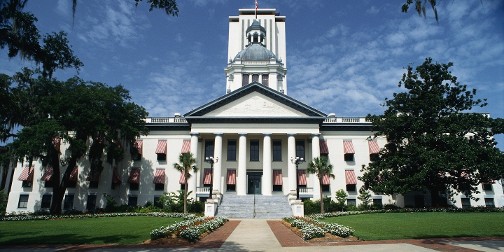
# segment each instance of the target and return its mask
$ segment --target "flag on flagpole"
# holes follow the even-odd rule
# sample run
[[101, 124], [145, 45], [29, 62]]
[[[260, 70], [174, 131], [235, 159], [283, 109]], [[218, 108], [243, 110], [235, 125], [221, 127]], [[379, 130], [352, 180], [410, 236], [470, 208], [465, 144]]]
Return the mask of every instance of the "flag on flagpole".
[[255, 18], [257, 19], [258, 4], [258, 0], [255, 0]]

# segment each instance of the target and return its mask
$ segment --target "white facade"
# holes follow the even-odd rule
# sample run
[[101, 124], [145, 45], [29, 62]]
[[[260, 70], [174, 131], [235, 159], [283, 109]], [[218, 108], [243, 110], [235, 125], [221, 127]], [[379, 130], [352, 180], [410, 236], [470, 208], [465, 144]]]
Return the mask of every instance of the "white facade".
[[[142, 158], [135, 160], [128, 152], [122, 162], [114, 165], [106, 164], [96, 183], [87, 180], [90, 170], [88, 161], [83, 160], [79, 163], [75, 188], [67, 188], [65, 208], [85, 211], [106, 206], [106, 195], [113, 197], [120, 204], [143, 205], [148, 202], [153, 202], [165, 192], [175, 192], [181, 189], [181, 174], [173, 167], [181, 152], [189, 151], [194, 154], [199, 171], [188, 181], [189, 190], [194, 192], [191, 196], [202, 200], [209, 196], [209, 186], [210, 178], [215, 194], [232, 194], [243, 195], [253, 193], [265, 195], [281, 194], [285, 195], [294, 194], [299, 182], [301, 189], [300, 197], [318, 199], [319, 185], [316, 175], [298, 175], [298, 171], [306, 171], [307, 161], [296, 166], [292, 159], [302, 157], [308, 161], [325, 154], [334, 168], [335, 179], [329, 179], [323, 187], [325, 196], [335, 199], [335, 191], [342, 189], [348, 193], [349, 204], [359, 205], [358, 191], [364, 184], [358, 180], [363, 165], [368, 165], [375, 146], [367, 139], [372, 135], [371, 124], [362, 117], [336, 117], [332, 114], [327, 115], [288, 96], [286, 78], [282, 80], [282, 90], [274, 80], [267, 85], [260, 82], [250, 82], [244, 86], [241, 78], [243, 71], [262, 71], [271, 70], [270, 74], [286, 74], [285, 16], [277, 16], [274, 9], [258, 10], [258, 19], [264, 30], [265, 37], [261, 43], [281, 61], [267, 62], [230, 62], [226, 68], [227, 78], [225, 95], [181, 116], [145, 119], [151, 133], [140, 138], [141, 144], [137, 146]], [[8, 181], [13, 173], [7, 212], [31, 212], [47, 208], [47, 199], [52, 193], [52, 188], [46, 187], [47, 169], [36, 161], [32, 175], [24, 176], [22, 163], [9, 169]], [[247, 47], [247, 29], [255, 22], [254, 10], [240, 10], [240, 15], [230, 17], [228, 57], [232, 59]], [[502, 183], [494, 183], [474, 196], [480, 200], [466, 200], [462, 195], [455, 196], [456, 206], [485, 206], [491, 202], [497, 207], [504, 206]], [[374, 203], [415, 206], [415, 195], [400, 196], [372, 195]], [[204, 160], [212, 156], [216, 161], [213, 165], [213, 177], [209, 172], [212, 165]], [[385, 145], [386, 139], [378, 138], [375, 142], [380, 149]], [[428, 205], [429, 197], [422, 194], [422, 201]], [[263, 31], [259, 28], [258, 33], [259, 37]], [[140, 170], [139, 175], [135, 173], [136, 168]]]

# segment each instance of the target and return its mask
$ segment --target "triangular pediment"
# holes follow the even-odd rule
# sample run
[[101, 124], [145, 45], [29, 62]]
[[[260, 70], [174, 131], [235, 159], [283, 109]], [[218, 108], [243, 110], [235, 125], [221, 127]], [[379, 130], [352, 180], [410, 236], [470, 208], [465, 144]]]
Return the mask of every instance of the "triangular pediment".
[[252, 83], [206, 104], [184, 115], [186, 119], [197, 118], [325, 118], [325, 114], [290, 97], [282, 93], [265, 86], [258, 83]]
[[242, 97], [236, 100], [223, 105], [205, 114], [205, 116], [226, 117], [298, 117], [307, 116], [306, 114], [269, 97], [257, 92], [253, 92]]

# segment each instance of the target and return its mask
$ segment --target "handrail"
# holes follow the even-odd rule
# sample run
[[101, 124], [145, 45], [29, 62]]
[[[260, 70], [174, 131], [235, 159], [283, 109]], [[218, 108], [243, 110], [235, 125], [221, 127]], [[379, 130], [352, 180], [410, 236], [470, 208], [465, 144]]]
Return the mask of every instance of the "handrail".
[[253, 218], [257, 217], [256, 216], [256, 192], [254, 188], [253, 201]]

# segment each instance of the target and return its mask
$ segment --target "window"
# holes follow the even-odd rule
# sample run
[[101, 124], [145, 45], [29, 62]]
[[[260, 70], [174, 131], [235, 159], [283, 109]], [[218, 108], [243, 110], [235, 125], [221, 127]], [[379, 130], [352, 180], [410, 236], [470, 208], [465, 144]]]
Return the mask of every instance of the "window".
[[273, 185], [273, 191], [276, 192], [281, 192], [282, 190], [282, 185]]
[[493, 191], [492, 184], [488, 183], [484, 183], [483, 185], [482, 183], [482, 187], [484, 191]]
[[73, 209], [74, 199], [74, 194], [69, 194], [65, 195], [63, 208], [64, 210], [68, 210]]
[[160, 161], [166, 161], [167, 149], [167, 140], [158, 140], [158, 143], [155, 152], [157, 155], [157, 160]]
[[347, 199], [347, 205], [350, 206], [356, 206], [356, 199]]
[[346, 186], [346, 190], [349, 192], [355, 192], [357, 191], [356, 186], [356, 184], [347, 184]]
[[52, 195], [50, 194], [45, 194], [42, 196], [41, 207], [41, 208], [45, 209], [50, 208], [52, 197]]
[[471, 208], [471, 205], [470, 198], [461, 198], [461, 202], [463, 210], [464, 209]]
[[349, 162], [353, 162], [354, 160], [354, 153], [346, 153], [348, 154], [344, 154], [344, 161]]
[[128, 206], [132, 207], [136, 207], [137, 205], [138, 197], [136, 196], [128, 196]]
[[322, 185], [321, 188], [323, 192], [330, 192], [330, 185]]
[[131, 183], [129, 185], [131, 186], [128, 188], [132, 191], [136, 191], [139, 190], [139, 183]]
[[281, 141], [279, 140], [274, 140], [273, 143], [273, 161], [282, 161], [282, 150]]
[[214, 155], [214, 140], [206, 140], [205, 143], [205, 158], [208, 157], [213, 157]]
[[227, 184], [226, 190], [229, 192], [235, 192], [236, 190], [236, 185], [234, 184]]
[[24, 180], [23, 182], [22, 180], [22, 187], [28, 187], [28, 188], [32, 187], [32, 181], [28, 180]]
[[50, 188], [54, 187], [54, 185], [53, 178], [49, 178], [51, 179], [44, 181], [44, 187], [46, 188]]
[[99, 181], [90, 181], [89, 187], [90, 189], [94, 189], [98, 188]]
[[29, 195], [25, 194], [23, 194], [19, 196], [18, 208], [27, 208], [28, 198], [29, 200]]
[[252, 77], [252, 82], [259, 82], [259, 75], [257, 74], [253, 74]]
[[94, 211], [96, 207], [96, 203], [97, 195], [95, 194], [90, 194], [92, 195], [88, 195], [87, 199], [87, 203], [86, 207], [87, 211]]
[[158, 153], [157, 156], [157, 161], [166, 161], [166, 154], [160, 153]]
[[250, 161], [259, 161], [259, 141], [257, 140], [251, 140], [250, 143]]
[[133, 161], [137, 161], [141, 160], [142, 156], [143, 142], [142, 140], [136, 140], [130, 148], [130, 151], [131, 157]]
[[236, 140], [228, 140], [227, 153], [227, 160], [230, 161], [236, 161]]
[[494, 202], [494, 198], [485, 198], [485, 206], [488, 208], [494, 208], [495, 206]]
[[370, 161], [375, 162], [376, 160], [377, 162], [379, 158], [379, 154], [375, 153], [371, 154], [370, 155]]
[[244, 86], [248, 84], [249, 84], [249, 74], [243, 74], [242, 77], [242, 86]]
[[296, 142], [296, 157], [302, 158], [305, 159], [305, 144], [304, 140], [299, 140], [297, 141]]
[[376, 198], [378, 199], [373, 199], [373, 205], [380, 208], [383, 206], [382, 199], [380, 198]]
[[270, 85], [269, 84], [269, 75], [267, 74], [263, 74], [262, 77], [262, 84], [266, 86]]
[[155, 191], [164, 191], [164, 184], [162, 183], [155, 183]]

